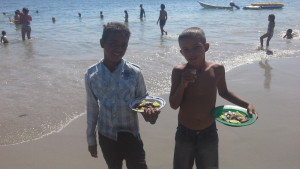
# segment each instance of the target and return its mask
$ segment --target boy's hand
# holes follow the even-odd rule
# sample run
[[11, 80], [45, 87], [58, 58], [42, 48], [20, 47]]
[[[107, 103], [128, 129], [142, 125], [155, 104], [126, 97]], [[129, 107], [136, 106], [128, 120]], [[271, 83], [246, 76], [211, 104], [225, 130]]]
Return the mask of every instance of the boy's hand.
[[97, 158], [98, 157], [97, 154], [97, 145], [90, 145], [89, 144], [88, 149], [92, 157]]
[[156, 110], [152, 108], [148, 108], [143, 111], [145, 112], [142, 112], [142, 114], [146, 122], [150, 122], [151, 124], [155, 124], [156, 120], [157, 120], [158, 116], [159, 115], [161, 111], [160, 110]]
[[194, 69], [188, 69], [186, 70], [182, 73], [181, 82], [183, 85], [185, 89], [187, 87], [189, 83], [191, 83], [195, 82], [195, 81], [197, 77], [196, 70]]
[[256, 119], [258, 119], [258, 114], [255, 110], [254, 106], [251, 104], [249, 104], [247, 108], [248, 113], [252, 114], [256, 116]]

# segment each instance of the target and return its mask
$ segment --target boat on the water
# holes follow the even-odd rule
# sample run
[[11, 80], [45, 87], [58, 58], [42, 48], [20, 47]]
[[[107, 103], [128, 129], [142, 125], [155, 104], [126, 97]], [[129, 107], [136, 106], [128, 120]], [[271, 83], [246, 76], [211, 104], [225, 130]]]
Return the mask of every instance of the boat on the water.
[[245, 9], [279, 9], [283, 7], [285, 5], [281, 3], [253, 3], [249, 6], [246, 6], [242, 8]]
[[255, 6], [279, 6], [283, 7], [285, 5], [281, 3], [253, 3], [250, 5]]
[[258, 10], [262, 8], [259, 6], [255, 6], [249, 5], [251, 6], [244, 6], [243, 9], [245, 9]]
[[233, 6], [221, 6], [213, 5], [205, 3], [198, 1], [198, 2], [201, 6], [205, 8], [216, 9], [228, 9], [232, 10], [233, 8]]

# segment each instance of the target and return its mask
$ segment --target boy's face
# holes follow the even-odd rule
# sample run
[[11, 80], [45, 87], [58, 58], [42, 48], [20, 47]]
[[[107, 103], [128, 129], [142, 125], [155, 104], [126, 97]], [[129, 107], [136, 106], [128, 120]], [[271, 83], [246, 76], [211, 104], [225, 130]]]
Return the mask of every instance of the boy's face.
[[110, 33], [105, 41], [104, 41], [101, 39], [100, 43], [102, 48], [104, 49], [104, 60], [108, 61], [109, 62], [119, 62], [125, 54], [126, 51], [128, 46], [129, 37], [128, 37], [121, 33]]
[[190, 64], [195, 66], [201, 64], [205, 59], [205, 53], [208, 49], [209, 48], [209, 44], [207, 43], [202, 43], [199, 39], [195, 37], [190, 37], [192, 38], [186, 38], [182, 39], [179, 41], [179, 45], [181, 49], [180, 51], [181, 53], [185, 58], [188, 62]]

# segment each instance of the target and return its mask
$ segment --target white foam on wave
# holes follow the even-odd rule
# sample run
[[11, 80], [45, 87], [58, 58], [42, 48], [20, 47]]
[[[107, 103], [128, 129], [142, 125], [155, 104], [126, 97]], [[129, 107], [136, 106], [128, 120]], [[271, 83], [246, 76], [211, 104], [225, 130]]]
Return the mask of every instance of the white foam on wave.
[[225, 61], [223, 61], [224, 66], [225, 64], [226, 70], [227, 71], [229, 71], [235, 68], [246, 64], [250, 64], [263, 59], [271, 59], [282, 58], [295, 57], [299, 56], [300, 50], [281, 50], [275, 49], [273, 50], [269, 50], [269, 52], [265, 50], [260, 50], [256, 52], [250, 54], [246, 54], [240, 55], [231, 60]]
[[32, 138], [25, 137], [24, 139], [17, 142], [12, 143], [3, 145], [0, 145], [1, 146], [9, 146], [16, 145], [32, 141], [36, 141], [50, 135], [61, 132], [64, 128], [68, 126], [72, 122], [87, 113], [85, 112], [83, 113], [81, 113], [75, 116], [71, 116], [66, 113], [63, 113], [66, 115], [66, 119], [62, 120], [61, 121], [61, 122], [53, 126], [54, 125], [46, 125], [42, 127], [46, 130], [49, 130], [50, 128], [50, 132], [45, 133], [41, 135], [36, 136], [36, 135]]

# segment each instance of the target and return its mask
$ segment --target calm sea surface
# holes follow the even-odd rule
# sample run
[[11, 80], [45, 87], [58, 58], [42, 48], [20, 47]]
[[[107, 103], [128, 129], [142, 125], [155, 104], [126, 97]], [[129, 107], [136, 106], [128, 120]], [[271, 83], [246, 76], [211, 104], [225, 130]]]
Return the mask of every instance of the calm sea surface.
[[[169, 92], [170, 86], [170, 76], [172, 67], [185, 61], [179, 51], [177, 39], [180, 32], [189, 27], [195, 26], [203, 28], [206, 32], [207, 40], [210, 44], [210, 48], [206, 55], [208, 60], [224, 64], [227, 71], [239, 66], [261, 60], [266, 57], [270, 59], [300, 56], [300, 43], [299, 39], [300, 29], [299, 15], [300, 1], [296, 0], [283, 0], [277, 1], [285, 4], [284, 9], [268, 10], [229, 10], [203, 9], [196, 0], [167, 0], [163, 1], [155, 0], [61, 0], [1, 0], [0, 12], [0, 31], [5, 30], [10, 41], [9, 45], [0, 44], [0, 145], [11, 145], [37, 139], [54, 132], [58, 132], [68, 124], [85, 113], [85, 93], [83, 75], [88, 67], [103, 58], [103, 52], [99, 45], [99, 40], [102, 33], [103, 24], [114, 21], [124, 22], [124, 10], [128, 10], [129, 16], [128, 26], [132, 33], [127, 52], [124, 58], [141, 66], [143, 71], [150, 94], [158, 96]], [[21, 41], [20, 26], [9, 22], [9, 17], [13, 18], [14, 10], [28, 7], [32, 16], [32, 40]], [[275, 33], [269, 45], [274, 55], [268, 55], [263, 51], [257, 50], [259, 43], [259, 37], [267, 31], [268, 17], [272, 12], [276, 17]], [[165, 28], [168, 32], [168, 36], [161, 36], [159, 27], [156, 23], [161, 3], [165, 3], [168, 19]], [[282, 38], [289, 27], [299, 35], [292, 40], [286, 40]], [[205, 0], [204, 2], [219, 5], [228, 5], [230, 0]], [[143, 21], [139, 19], [139, 4], [143, 4], [147, 15]], [[242, 7], [258, 1], [247, 0], [234, 2]], [[101, 10], [104, 14], [104, 20], [98, 17]], [[52, 22], [51, 17], [56, 17], [56, 23]], [[77, 17], [79, 12], [83, 14], [81, 18]], [[1, 13], [6, 12], [6, 17]], [[36, 9], [40, 13], [35, 13]]]

